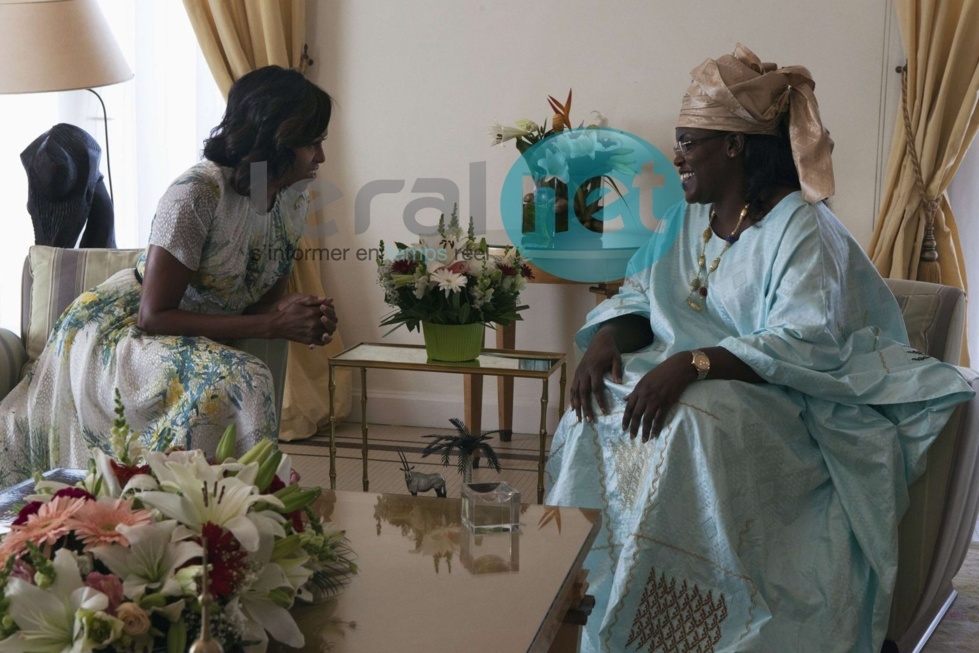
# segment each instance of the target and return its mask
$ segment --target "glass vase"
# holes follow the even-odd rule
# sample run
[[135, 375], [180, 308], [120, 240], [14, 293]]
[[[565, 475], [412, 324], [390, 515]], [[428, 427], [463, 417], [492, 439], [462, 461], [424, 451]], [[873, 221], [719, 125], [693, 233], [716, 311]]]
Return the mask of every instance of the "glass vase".
[[522, 210], [522, 234], [534, 234], [535, 238], [550, 241], [555, 235], [569, 231], [569, 208], [573, 209], [573, 213], [578, 221], [587, 231], [599, 234], [603, 232], [601, 213], [603, 206], [603, 197], [595, 192], [600, 190], [604, 182], [602, 177], [594, 177], [586, 180], [577, 187], [570, 203], [568, 185], [559, 179], [551, 178], [536, 183], [535, 190], [524, 195]]

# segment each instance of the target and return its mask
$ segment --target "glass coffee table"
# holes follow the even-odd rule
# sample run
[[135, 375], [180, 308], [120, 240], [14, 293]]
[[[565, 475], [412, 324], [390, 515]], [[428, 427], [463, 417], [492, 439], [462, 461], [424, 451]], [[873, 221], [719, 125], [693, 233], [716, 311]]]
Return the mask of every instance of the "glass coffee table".
[[460, 499], [356, 492], [325, 491], [313, 508], [322, 518], [344, 529], [360, 569], [337, 598], [318, 605], [296, 605], [291, 611], [306, 639], [305, 647], [300, 651], [272, 642], [268, 653], [373, 652], [426, 653], [433, 651], [480, 653], [514, 652], [551, 653], [578, 651], [579, 626], [586, 623], [592, 602], [583, 565], [603, 522], [599, 510], [522, 504], [519, 532], [475, 535], [460, 522]]
[[361, 373], [361, 416], [363, 479], [363, 491], [369, 491], [368, 466], [367, 385], [367, 369], [401, 370], [512, 378], [541, 379], [542, 387], [539, 433], [538, 482], [537, 502], [542, 504], [544, 493], [544, 468], [546, 460], [546, 417], [549, 378], [560, 369], [559, 414], [563, 412], [566, 381], [566, 366], [565, 353], [485, 349], [476, 360], [457, 363], [429, 360], [424, 346], [368, 343], [360, 343], [329, 359], [329, 401], [331, 418], [330, 439], [330, 488], [336, 489], [336, 424], [334, 419], [335, 371], [337, 367], [359, 368]]

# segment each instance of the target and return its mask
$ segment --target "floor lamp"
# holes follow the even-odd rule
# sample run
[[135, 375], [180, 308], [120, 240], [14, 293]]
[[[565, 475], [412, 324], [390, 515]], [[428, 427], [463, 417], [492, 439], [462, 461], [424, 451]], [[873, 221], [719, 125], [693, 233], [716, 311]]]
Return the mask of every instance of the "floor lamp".
[[108, 120], [104, 102], [94, 88], [129, 80], [133, 75], [114, 38], [98, 5], [95, 0], [0, 0], [0, 83], [0, 94], [29, 93], [87, 89], [98, 98], [103, 111], [106, 146], [105, 150], [110, 196], [114, 199], [108, 143]]

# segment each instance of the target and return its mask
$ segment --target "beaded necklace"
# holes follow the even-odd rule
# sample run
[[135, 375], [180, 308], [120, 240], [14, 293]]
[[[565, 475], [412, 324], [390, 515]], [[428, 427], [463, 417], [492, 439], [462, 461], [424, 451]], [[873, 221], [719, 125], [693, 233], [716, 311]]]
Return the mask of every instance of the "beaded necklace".
[[698, 260], [698, 267], [697, 274], [691, 282], [691, 291], [687, 301], [688, 306], [694, 310], [700, 312], [706, 309], [706, 299], [708, 292], [708, 280], [711, 273], [718, 267], [720, 259], [730, 246], [738, 240], [738, 232], [747, 214], [750, 205], [746, 204], [741, 211], [736, 226], [725, 239], [726, 243], [719, 254], [711, 263], [709, 267], [706, 266], [706, 247], [713, 234], [711, 226], [717, 216], [716, 211], [712, 208], [710, 213], [709, 222], [702, 235], [702, 248]]

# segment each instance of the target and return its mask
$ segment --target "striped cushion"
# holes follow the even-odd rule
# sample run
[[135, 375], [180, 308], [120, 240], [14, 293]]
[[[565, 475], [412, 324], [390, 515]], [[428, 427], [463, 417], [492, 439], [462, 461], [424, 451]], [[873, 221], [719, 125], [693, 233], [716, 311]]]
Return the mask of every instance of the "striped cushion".
[[29, 268], [24, 276], [23, 289], [23, 330], [24, 344], [30, 361], [36, 360], [43, 348], [54, 324], [68, 305], [83, 292], [97, 285], [122, 269], [134, 267], [142, 249], [119, 250], [105, 249], [68, 249], [34, 245], [30, 249], [28, 259]]

